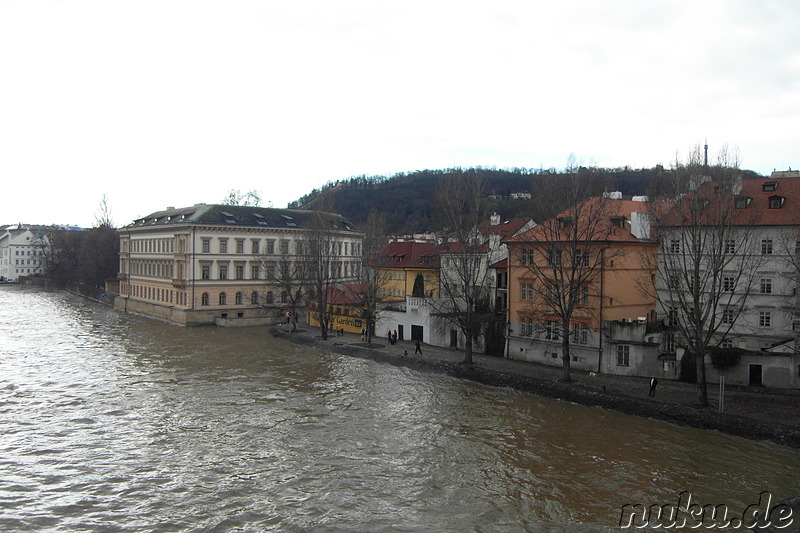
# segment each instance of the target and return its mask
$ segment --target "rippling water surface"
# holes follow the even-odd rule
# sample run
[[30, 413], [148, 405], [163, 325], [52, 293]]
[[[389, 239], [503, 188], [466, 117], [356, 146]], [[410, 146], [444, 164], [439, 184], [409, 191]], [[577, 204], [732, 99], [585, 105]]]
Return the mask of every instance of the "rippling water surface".
[[725, 504], [740, 512], [766, 490], [778, 498], [799, 494], [800, 451], [539, 398], [531, 395], [297, 347], [270, 337], [264, 328], [180, 328], [121, 313], [63, 293], [7, 286], [0, 289], [0, 531], [619, 531], [620, 507], [627, 503], [665, 503], [677, 501], [679, 491], [688, 491], [701, 503]]

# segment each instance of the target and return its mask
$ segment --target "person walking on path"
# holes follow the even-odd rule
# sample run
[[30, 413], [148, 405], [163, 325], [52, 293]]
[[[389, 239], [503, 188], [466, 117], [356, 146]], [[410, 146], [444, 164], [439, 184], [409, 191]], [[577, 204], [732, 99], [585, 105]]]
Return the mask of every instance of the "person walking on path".
[[658, 383], [658, 380], [654, 377], [656, 376], [652, 376], [650, 382], [649, 381], [650, 386], [648, 396], [655, 396], [656, 387]]
[[415, 354], [422, 354], [420, 342], [419, 340], [416, 340], [415, 345]]

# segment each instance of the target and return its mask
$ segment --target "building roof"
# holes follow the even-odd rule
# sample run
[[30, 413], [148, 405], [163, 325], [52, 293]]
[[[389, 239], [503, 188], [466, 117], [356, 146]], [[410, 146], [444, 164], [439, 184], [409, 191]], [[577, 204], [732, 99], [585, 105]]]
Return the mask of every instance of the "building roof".
[[532, 219], [528, 218], [514, 218], [498, 223], [500, 224], [492, 224], [491, 220], [481, 222], [478, 227], [478, 231], [483, 235], [499, 235], [501, 239], [513, 236], [527, 224], [532, 222]]
[[382, 268], [406, 268], [429, 269], [438, 269], [440, 265], [439, 258], [439, 248], [435, 243], [429, 242], [401, 241], [393, 241], [382, 248], [377, 254], [376, 266]]
[[646, 213], [647, 207], [645, 203], [638, 201], [609, 198], [592, 197], [563, 211], [552, 219], [547, 220], [520, 234], [506, 239], [506, 242], [561, 242], [570, 241], [574, 238], [570, 229], [570, 225], [576, 217], [580, 219], [579, 224], [586, 232], [580, 240], [596, 241], [631, 242], [641, 241], [631, 232], [632, 228], [629, 222], [633, 217], [634, 212]]
[[713, 223], [715, 218], [720, 219], [724, 217], [734, 224], [740, 225], [779, 226], [800, 224], [800, 176], [790, 175], [781, 178], [780, 174], [771, 178], [741, 179], [741, 190], [730, 190], [718, 181], [708, 181], [699, 186], [695, 192], [685, 196], [661, 220], [661, 225], [672, 226], [684, 225], [686, 209], [692, 201], [696, 207], [698, 199], [703, 202], [704, 222]]
[[369, 289], [369, 284], [357, 283], [343, 283], [328, 287], [328, 303], [332, 305], [359, 305], [363, 303], [364, 295]]
[[[137, 219], [124, 228], [129, 229], [184, 224], [195, 224], [229, 226], [241, 226], [271, 228], [309, 228], [316, 211], [211, 204], [197, 204], [191, 207], [177, 208], [168, 208], [162, 211], [158, 211]], [[319, 213], [333, 230], [356, 232], [351, 223], [341, 215], [332, 213]]]

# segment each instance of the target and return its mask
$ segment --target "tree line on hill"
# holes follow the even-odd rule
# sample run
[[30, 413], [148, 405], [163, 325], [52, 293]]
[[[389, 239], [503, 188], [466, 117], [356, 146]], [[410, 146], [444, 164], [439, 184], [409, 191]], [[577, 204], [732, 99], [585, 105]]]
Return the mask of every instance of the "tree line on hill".
[[[371, 210], [376, 208], [386, 215], [387, 231], [391, 234], [408, 234], [435, 231], [445, 225], [435, 208], [436, 190], [443, 178], [454, 173], [474, 176], [486, 182], [486, 194], [491, 197], [491, 209], [505, 219], [527, 217], [540, 221], [553, 213], [566, 209], [567, 205], [553, 205], [549, 195], [538, 194], [542, 190], [550, 190], [560, 182], [564, 182], [574, 173], [576, 165], [572, 164], [568, 170], [515, 168], [506, 169], [484, 168], [423, 170], [397, 173], [392, 176], [357, 176], [342, 180], [333, 181], [289, 204], [288, 208], [303, 209], [315, 209], [317, 204], [324, 203], [359, 227], [363, 227]], [[657, 165], [651, 168], [634, 169], [629, 167], [615, 168], [579, 167], [580, 173], [591, 177], [592, 187], [587, 194], [598, 195], [604, 192], [621, 191], [627, 196], [658, 194], [663, 191], [673, 170]], [[514, 193], [529, 193], [531, 198], [512, 198]], [[744, 177], [758, 177], [757, 172], [743, 171]]]

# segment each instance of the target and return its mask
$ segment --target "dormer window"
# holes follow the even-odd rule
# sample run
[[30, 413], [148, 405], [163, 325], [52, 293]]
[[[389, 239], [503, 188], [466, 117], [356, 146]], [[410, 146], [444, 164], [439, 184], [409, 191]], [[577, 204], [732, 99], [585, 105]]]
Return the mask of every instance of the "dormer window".
[[774, 195], [769, 197], [769, 209], [779, 209], [783, 207], [785, 201], [784, 197], [778, 195]]
[[296, 223], [293, 218], [287, 215], [281, 215], [286, 225], [290, 227], [296, 227]]
[[224, 218], [225, 222], [229, 224], [233, 224], [237, 223], [235, 218], [231, 213], [222, 211], [221, 213]]
[[762, 191], [765, 192], [769, 192], [776, 191], [777, 187], [777, 182], [767, 182], [762, 184]]
[[739, 209], [743, 209], [747, 208], [749, 204], [751, 199], [749, 197], [745, 196], [739, 196], [735, 198], [735, 208]]
[[262, 225], [267, 225], [267, 221], [266, 220], [262, 215], [255, 213], [253, 213], [253, 216], [256, 220], [257, 224]]

